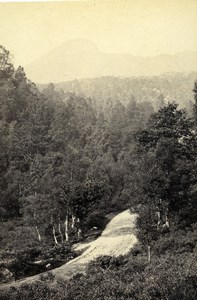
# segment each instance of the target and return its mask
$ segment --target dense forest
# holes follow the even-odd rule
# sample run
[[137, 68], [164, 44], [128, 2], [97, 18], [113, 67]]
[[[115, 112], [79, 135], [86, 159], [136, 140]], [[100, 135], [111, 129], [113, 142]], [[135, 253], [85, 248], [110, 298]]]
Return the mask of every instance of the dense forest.
[[[197, 86], [193, 73], [187, 76], [177, 75], [173, 82], [164, 77], [154, 79], [159, 87], [154, 90], [153, 79], [132, 79], [101, 78], [99, 82], [98, 95], [88, 87], [89, 94], [82, 89], [77, 82], [38, 87], [28, 79], [22, 67], [14, 68], [8, 51], [1, 45], [0, 50], [0, 211], [1, 227], [0, 276], [3, 283], [35, 274], [29, 267], [29, 261], [52, 256], [60, 258], [65, 262], [73, 257], [72, 244], [78, 241], [85, 240], [93, 227], [97, 229], [97, 235], [105, 227], [108, 213], [117, 213], [129, 208], [139, 214], [137, 224], [139, 243], [127, 256], [118, 258], [102, 257], [91, 263], [88, 267], [86, 275], [79, 274], [68, 282], [64, 281], [52, 284], [53, 278], [48, 274], [49, 279], [23, 286], [19, 289], [1, 291], [0, 299], [74, 299], [124, 299], [196, 299], [197, 295], [196, 283], [197, 227], [197, 130]], [[193, 85], [187, 96], [188, 84], [192, 77]], [[171, 89], [171, 97], [164, 92]], [[194, 102], [191, 98], [192, 88], [194, 93]], [[63, 88], [70, 84], [71, 88]], [[113, 81], [111, 86], [105, 86]], [[78, 84], [78, 90], [73, 87]], [[177, 103], [182, 104], [180, 109]], [[9, 271], [6, 277], [5, 270]]]
[[[193, 95], [192, 91], [194, 82], [197, 77], [197, 73], [168, 73], [155, 76], [125, 77], [104, 77], [76, 80], [60, 83], [56, 83], [55, 86], [58, 90], [62, 90], [91, 98], [96, 108], [102, 110], [108, 101], [114, 102], [118, 100], [126, 106], [132, 97], [139, 103], [147, 101], [151, 103], [155, 110], [165, 103], [172, 102], [178, 103], [180, 108], [186, 108], [189, 114], [192, 112], [193, 102]], [[46, 85], [40, 85], [41, 89]]]

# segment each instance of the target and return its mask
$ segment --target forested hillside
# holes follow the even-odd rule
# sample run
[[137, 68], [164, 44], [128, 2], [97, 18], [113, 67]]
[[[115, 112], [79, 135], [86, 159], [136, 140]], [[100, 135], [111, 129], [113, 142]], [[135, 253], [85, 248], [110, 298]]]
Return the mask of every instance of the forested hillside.
[[74, 93], [78, 95], [83, 95], [91, 98], [97, 109], [105, 109], [105, 105], [110, 102], [119, 101], [125, 105], [133, 98], [138, 102], [150, 102], [156, 111], [162, 104], [175, 101], [180, 105], [180, 108], [186, 108], [190, 113], [193, 106], [193, 95], [192, 91], [194, 82], [197, 77], [197, 73], [167, 73], [158, 76], [120, 77], [102, 77], [91, 79], [85, 79], [69, 81], [55, 84], [56, 87], [65, 91]]
[[119, 211], [129, 206], [131, 189], [129, 187], [133, 179], [128, 162], [134, 147], [134, 133], [143, 128], [153, 110], [149, 102], [138, 103], [133, 99], [125, 106], [119, 102], [111, 103], [104, 112], [97, 112], [92, 105], [91, 99], [62, 92], [57, 92], [51, 83], [41, 93], [34, 84], [26, 78], [23, 68], [19, 67], [16, 71], [10, 61], [9, 52], [2, 47], [1, 52], [1, 188], [1, 218], [5, 227], [0, 234], [5, 249], [21, 249], [21, 244], [32, 246], [42, 243], [52, 243], [57, 244], [69, 239], [70, 231], [72, 236], [80, 237], [85, 229], [100, 225], [100, 217], [111, 211]]
[[[68, 282], [60, 282], [55, 286], [51, 285], [52, 276], [30, 286], [23, 286], [20, 290], [2, 291], [1, 299], [111, 299], [196, 299], [196, 274], [197, 192], [197, 164], [196, 105], [192, 104], [192, 89], [194, 89], [194, 98], [197, 102], [197, 85], [193, 74], [186, 76], [175, 76], [174, 81], [158, 77], [151, 79], [129, 79], [103, 78], [90, 81], [67, 83], [55, 86], [51, 84], [40, 89], [28, 79], [22, 67], [15, 69], [11, 61], [9, 53], [2, 45], [0, 51], [0, 170], [1, 266], [1, 275], [2, 283], [34, 274], [29, 268], [29, 262], [39, 258], [60, 257], [67, 261], [74, 256], [71, 247], [74, 242], [84, 240], [94, 227], [100, 232], [106, 224], [106, 216], [110, 213], [117, 213], [129, 208], [139, 214], [137, 226], [139, 243], [127, 256], [118, 258], [102, 257], [89, 265], [86, 275], [78, 275]], [[188, 112], [179, 108], [173, 100], [188, 108]], [[5, 268], [9, 273], [5, 276]], [[157, 82], [157, 89], [153, 88]]]

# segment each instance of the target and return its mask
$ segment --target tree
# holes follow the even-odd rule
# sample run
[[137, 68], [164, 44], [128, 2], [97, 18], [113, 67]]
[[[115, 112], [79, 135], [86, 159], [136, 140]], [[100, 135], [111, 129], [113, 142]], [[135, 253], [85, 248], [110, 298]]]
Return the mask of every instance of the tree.
[[138, 146], [139, 155], [142, 155], [141, 168], [143, 183], [143, 192], [146, 197], [146, 201], [145, 205], [149, 205], [155, 209], [155, 215], [157, 215], [157, 223], [159, 228], [170, 226], [169, 216], [174, 220], [176, 219], [180, 221], [192, 219], [191, 216], [196, 214], [193, 193], [193, 189], [196, 183], [196, 146], [197, 144], [196, 135], [193, 129], [193, 121], [187, 118], [185, 111], [177, 109], [177, 104], [169, 104], [161, 109], [151, 117], [145, 130], [143, 130], [136, 135]]
[[194, 90], [193, 88], [194, 96], [195, 103], [194, 106], [194, 115], [196, 126], [197, 124], [197, 80], [194, 84]]
[[11, 56], [9, 51], [5, 49], [6, 48], [1, 45], [0, 46], [0, 76], [1, 74], [0, 78], [2, 79], [6, 74], [10, 76], [10, 74], [12, 74], [14, 70], [13, 66], [11, 62]]
[[87, 180], [83, 182], [85, 183], [80, 183], [76, 184], [72, 183], [66, 185], [62, 187], [62, 196], [61, 200], [62, 208], [66, 211], [65, 230], [65, 234], [67, 241], [69, 234], [69, 227], [73, 228], [77, 225], [78, 235], [82, 235], [84, 230], [84, 225], [88, 215], [92, 211], [92, 207], [96, 205], [106, 192], [104, 182], [96, 182], [92, 180]]

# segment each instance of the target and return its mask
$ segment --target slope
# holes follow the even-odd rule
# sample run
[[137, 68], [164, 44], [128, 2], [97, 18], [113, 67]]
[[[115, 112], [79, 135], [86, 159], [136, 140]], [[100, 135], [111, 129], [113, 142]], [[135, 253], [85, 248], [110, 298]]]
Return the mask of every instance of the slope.
[[[61, 279], [68, 279], [72, 277], [78, 273], [85, 273], [86, 268], [89, 262], [95, 259], [100, 256], [107, 255], [116, 257], [127, 254], [134, 246], [138, 242], [135, 233], [135, 225], [137, 217], [137, 214], [131, 214], [129, 210], [126, 210], [119, 214], [114, 217], [108, 224], [100, 237], [93, 241], [89, 243], [85, 243], [79, 244], [74, 246], [75, 251], [84, 251], [81, 255], [62, 266], [51, 271], [54, 276], [55, 280]], [[5, 289], [9, 288], [13, 286], [17, 288], [24, 284], [30, 284], [40, 279], [40, 274], [35, 276], [30, 277], [7, 284], [0, 285], [0, 289]], [[45, 274], [43, 272], [42, 276]]]

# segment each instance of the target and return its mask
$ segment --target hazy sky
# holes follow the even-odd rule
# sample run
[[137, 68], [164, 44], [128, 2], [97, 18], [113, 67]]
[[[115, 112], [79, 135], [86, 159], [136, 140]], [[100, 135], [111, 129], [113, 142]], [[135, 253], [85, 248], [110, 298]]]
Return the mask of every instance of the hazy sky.
[[16, 65], [20, 64], [24, 66], [33, 61], [40, 56], [69, 39], [82, 38], [92, 40], [102, 52], [130, 53], [136, 55], [141, 55], [146, 56], [164, 53], [170, 54], [187, 50], [197, 51], [197, 0], [134, 0], [126, 1], [122, 0], [106, 1], [98, 0], [100, 1], [69, 1], [49, 3], [0, 3], [0, 43], [13, 53]]

